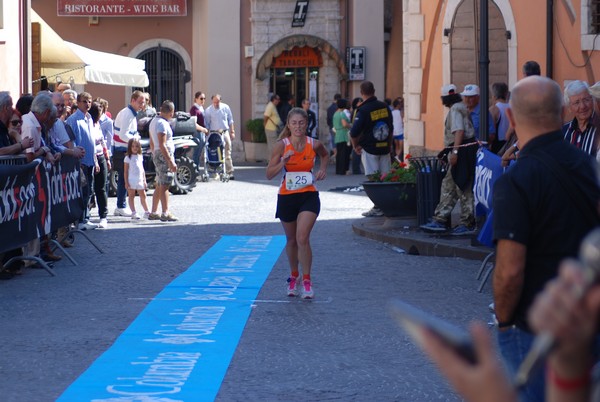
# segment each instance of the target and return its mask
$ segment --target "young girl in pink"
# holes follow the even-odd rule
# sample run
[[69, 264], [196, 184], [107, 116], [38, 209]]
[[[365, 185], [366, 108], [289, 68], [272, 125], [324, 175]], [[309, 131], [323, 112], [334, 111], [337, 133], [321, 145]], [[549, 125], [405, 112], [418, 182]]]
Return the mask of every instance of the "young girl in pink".
[[139, 139], [135, 137], [129, 140], [127, 152], [124, 161], [124, 167], [125, 185], [127, 190], [129, 206], [132, 212], [132, 220], [138, 220], [142, 217], [136, 213], [135, 204], [134, 203], [136, 192], [140, 198], [140, 201], [145, 212], [143, 217], [147, 219], [149, 215], [146, 199], [146, 191], [147, 185], [143, 163], [142, 147]]

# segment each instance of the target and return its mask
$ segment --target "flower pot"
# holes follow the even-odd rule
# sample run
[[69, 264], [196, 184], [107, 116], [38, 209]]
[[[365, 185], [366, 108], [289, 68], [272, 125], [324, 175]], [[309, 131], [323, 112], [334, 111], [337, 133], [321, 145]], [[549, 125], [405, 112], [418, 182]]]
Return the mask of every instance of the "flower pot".
[[385, 217], [399, 217], [416, 216], [417, 212], [417, 193], [416, 184], [408, 183], [384, 182], [363, 182], [362, 185], [367, 195], [371, 200], [375, 206], [382, 210]]

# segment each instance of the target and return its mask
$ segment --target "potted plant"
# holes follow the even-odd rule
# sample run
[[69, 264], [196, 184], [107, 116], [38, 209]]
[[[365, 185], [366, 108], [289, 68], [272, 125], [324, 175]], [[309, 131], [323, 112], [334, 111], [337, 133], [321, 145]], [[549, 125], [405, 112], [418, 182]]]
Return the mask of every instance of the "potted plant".
[[[390, 171], [384, 174], [377, 172], [367, 176], [368, 181], [363, 183], [363, 187], [367, 195], [375, 205], [381, 209], [385, 217], [399, 217], [416, 216], [417, 212], [417, 190], [416, 186], [417, 170], [414, 165], [396, 161], [392, 165]], [[407, 160], [411, 155], [406, 155]]]
[[254, 119], [250, 119], [246, 121], [245, 127], [251, 134], [252, 142], [259, 143], [266, 143], [266, 139], [263, 122], [264, 119], [256, 118]]
[[269, 159], [268, 151], [264, 129], [263, 120], [259, 118], [246, 120], [245, 128], [251, 135], [251, 141], [244, 141], [244, 152], [247, 161], [259, 162], [267, 160]]

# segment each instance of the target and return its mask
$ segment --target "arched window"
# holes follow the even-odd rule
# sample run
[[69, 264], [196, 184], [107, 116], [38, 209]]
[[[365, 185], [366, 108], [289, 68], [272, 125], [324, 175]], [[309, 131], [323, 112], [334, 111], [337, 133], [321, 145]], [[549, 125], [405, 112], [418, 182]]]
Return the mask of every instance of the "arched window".
[[[600, 36], [600, 0], [581, 0], [581, 44], [582, 50], [597, 50], [600, 46], [600, 41], [596, 43]], [[576, 19], [575, 11], [571, 2], [564, 2], [572, 19]]]
[[146, 70], [149, 80], [149, 87], [145, 90], [150, 93], [153, 105], [158, 110], [161, 103], [165, 100], [169, 100], [173, 101], [177, 110], [182, 110], [185, 106], [185, 83], [190, 80], [189, 72], [186, 71], [182, 57], [174, 51], [163, 47], [159, 44], [157, 47], [151, 48], [142, 52], [137, 58], [146, 61]]

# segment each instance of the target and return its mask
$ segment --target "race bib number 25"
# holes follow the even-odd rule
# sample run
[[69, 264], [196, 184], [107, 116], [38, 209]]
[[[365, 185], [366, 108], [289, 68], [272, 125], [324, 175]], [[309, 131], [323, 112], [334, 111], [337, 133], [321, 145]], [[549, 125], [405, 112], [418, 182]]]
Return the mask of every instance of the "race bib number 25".
[[309, 186], [313, 184], [313, 177], [311, 172], [287, 172], [285, 177], [285, 181], [287, 190], [297, 190]]

